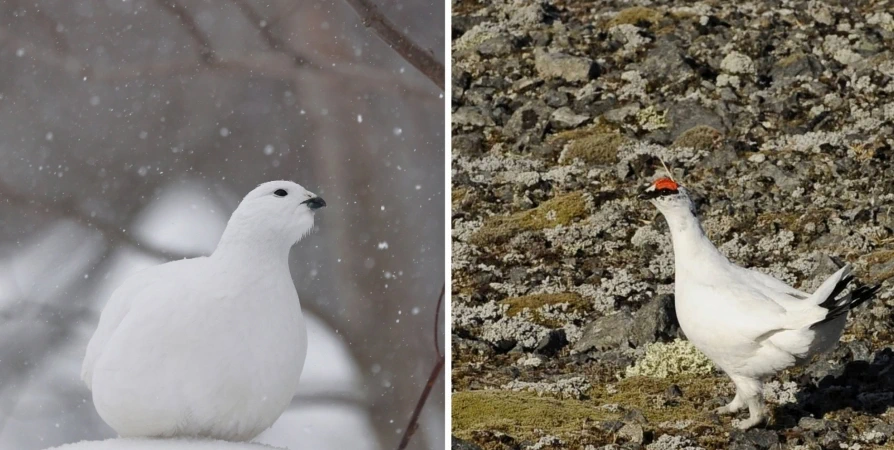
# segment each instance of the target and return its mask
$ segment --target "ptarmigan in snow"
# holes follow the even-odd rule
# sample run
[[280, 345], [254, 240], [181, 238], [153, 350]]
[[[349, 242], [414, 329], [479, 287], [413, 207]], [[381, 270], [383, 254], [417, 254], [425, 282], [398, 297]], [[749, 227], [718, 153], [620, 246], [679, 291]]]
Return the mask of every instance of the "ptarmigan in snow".
[[249, 440], [271, 426], [289, 404], [296, 390], [307, 352], [306, 327], [288, 265], [289, 249], [313, 228], [315, 211], [325, 206], [324, 200], [291, 181], [274, 181], [260, 185], [245, 197], [233, 214], [212, 256], [174, 261], [140, 271], [126, 280], [112, 295], [102, 313], [97, 330], [88, 345], [81, 377], [92, 391], [94, 404], [101, 418], [123, 437], [157, 437], [190, 436], [239, 441]]
[[735, 413], [744, 407], [749, 409], [749, 418], [739, 423], [739, 428], [747, 429], [764, 422], [767, 416], [762, 403], [762, 379], [832, 348], [840, 338], [849, 310], [873, 298], [879, 287], [859, 287], [847, 294], [841, 295], [853, 278], [849, 264], [832, 275], [812, 294], [802, 292], [768, 275], [732, 264], [707, 238], [695, 213], [695, 207], [686, 189], [669, 178], [659, 178], [640, 196], [652, 203], [665, 217], [671, 232], [675, 263], [675, 307], [680, 326], [688, 339], [731, 378], [736, 388], [736, 394], [731, 403], [718, 409], [719, 414]]

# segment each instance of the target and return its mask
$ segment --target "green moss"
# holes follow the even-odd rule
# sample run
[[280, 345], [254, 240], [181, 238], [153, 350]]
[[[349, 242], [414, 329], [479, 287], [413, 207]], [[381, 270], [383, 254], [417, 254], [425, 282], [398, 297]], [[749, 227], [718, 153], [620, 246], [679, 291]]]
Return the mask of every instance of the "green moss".
[[501, 303], [509, 305], [506, 315], [514, 316], [526, 309], [534, 310], [546, 305], [556, 305], [566, 303], [570, 305], [574, 309], [585, 309], [588, 304], [578, 293], [565, 292], [567, 293], [543, 294], [536, 294], [505, 299]]
[[454, 393], [452, 399], [453, 432], [461, 438], [469, 438], [472, 431], [489, 430], [496, 430], [521, 438], [532, 438], [536, 436], [535, 430], [541, 429], [549, 433], [561, 436], [570, 434], [582, 428], [588, 421], [609, 419], [618, 416], [599, 408], [589, 402], [568, 399], [564, 400], [548, 397], [539, 397], [536, 393], [505, 391], [467, 391]]
[[648, 24], [650, 28], [659, 22], [662, 16], [662, 13], [653, 9], [642, 7], [631, 7], [621, 11], [608, 22], [607, 28], [625, 24], [636, 25]]
[[531, 231], [571, 224], [574, 220], [585, 217], [588, 212], [587, 202], [582, 190], [557, 196], [541, 204], [535, 208], [506, 216], [497, 216], [489, 218], [472, 237], [472, 242], [478, 245], [486, 245], [500, 243], [523, 231]]
[[527, 309], [531, 312], [532, 322], [550, 328], [555, 328], [562, 325], [541, 317], [538, 309], [545, 305], [551, 305], [568, 304], [570, 311], [584, 312], [589, 310], [590, 303], [577, 293], [567, 292], [566, 293], [544, 294], [536, 294], [519, 297], [508, 298], [499, 302], [510, 306], [505, 313], [509, 316], [515, 316]]
[[723, 133], [712, 127], [704, 125], [699, 125], [684, 132], [672, 143], [672, 148], [692, 148], [698, 150], [710, 150], [714, 148], [717, 142], [723, 138]]
[[[664, 380], [644, 377], [631, 377], [618, 382], [610, 394], [605, 384], [601, 384], [590, 392], [591, 400], [559, 399], [527, 392], [497, 391], [467, 391], [454, 393], [452, 397], [453, 433], [462, 438], [469, 438], [477, 431], [501, 431], [519, 439], [535, 439], [543, 433], [553, 434], [567, 441], [580, 442], [582, 433], [594, 426], [593, 422], [618, 419], [625, 411], [612, 412], [599, 406], [610, 404], [619, 404], [626, 410], [636, 409], [642, 412], [651, 423], [655, 424], [667, 421], [692, 420], [692, 424], [687, 428], [703, 431], [707, 428], [721, 428], [728, 425], [729, 418], [724, 418], [726, 425], [712, 424], [705, 403], [720, 394], [727, 395], [733, 391], [731, 385], [725, 378], [716, 376], [684, 376]], [[663, 393], [672, 384], [678, 384], [684, 395], [672, 405], [662, 402]]]
[[628, 367], [626, 371], [627, 376], [640, 376], [656, 378], [666, 378], [679, 375], [707, 375], [713, 373], [714, 369], [713, 363], [687, 340], [676, 339], [669, 343], [658, 342], [647, 345], [644, 357], [636, 362], [634, 366]]
[[590, 134], [571, 141], [566, 149], [563, 153], [560, 162], [572, 161], [578, 159], [587, 164], [600, 165], [611, 164], [618, 161], [618, 151], [620, 147], [628, 142], [627, 138], [615, 132]]

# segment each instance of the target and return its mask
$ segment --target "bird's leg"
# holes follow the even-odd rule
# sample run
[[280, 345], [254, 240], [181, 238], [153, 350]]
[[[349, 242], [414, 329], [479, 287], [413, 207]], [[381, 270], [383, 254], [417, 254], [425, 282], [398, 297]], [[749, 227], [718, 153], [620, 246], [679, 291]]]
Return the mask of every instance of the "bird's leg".
[[742, 430], [746, 430], [763, 423], [766, 421], [767, 417], [766, 411], [762, 404], [762, 400], [759, 396], [755, 396], [745, 401], [749, 409], [749, 418], [738, 423], [737, 427]]
[[737, 395], [749, 409], [749, 418], [738, 423], [737, 426], [739, 429], [746, 430], [764, 422], [767, 417], [765, 410], [762, 404], [762, 384], [760, 380], [745, 377], [735, 376], [731, 377], [737, 388]]
[[738, 412], [745, 404], [742, 398], [738, 389], [737, 388], [736, 394], [732, 401], [728, 404], [724, 406], [715, 409], [714, 412], [720, 415], [732, 414]]

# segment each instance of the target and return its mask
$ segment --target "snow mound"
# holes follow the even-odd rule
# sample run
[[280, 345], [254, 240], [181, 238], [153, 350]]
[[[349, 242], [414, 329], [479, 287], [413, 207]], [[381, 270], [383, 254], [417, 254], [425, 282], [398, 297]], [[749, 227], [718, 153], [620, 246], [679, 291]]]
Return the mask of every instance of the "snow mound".
[[280, 447], [274, 447], [257, 443], [233, 442], [214, 440], [187, 439], [183, 438], [173, 439], [127, 438], [119, 438], [100, 441], [83, 441], [51, 448], [46, 450], [182, 450], [251, 450], [268, 449], [287, 450]]

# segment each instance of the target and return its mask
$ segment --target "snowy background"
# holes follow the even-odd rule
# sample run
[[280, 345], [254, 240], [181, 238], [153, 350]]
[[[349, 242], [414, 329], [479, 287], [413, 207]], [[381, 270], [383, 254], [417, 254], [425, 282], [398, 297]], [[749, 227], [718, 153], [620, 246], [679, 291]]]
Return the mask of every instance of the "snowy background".
[[[289, 411], [259, 440], [292, 449], [395, 448], [435, 360], [431, 341], [435, 302], [443, 281], [444, 242], [443, 93], [366, 28], [346, 2], [88, 0], [78, 1], [0, 1], [0, 430], [0, 448], [28, 450], [114, 435], [98, 416], [78, 373], [85, 348], [108, 296], [122, 279], [140, 268], [173, 259], [211, 253], [230, 213], [249, 189], [271, 179], [290, 179], [323, 196], [329, 205], [317, 218], [318, 230], [296, 246], [290, 266], [310, 324], [310, 349], [300, 392]], [[442, 62], [444, 6], [435, 0], [383, 2], [381, 11]], [[443, 375], [432, 393], [411, 447], [444, 448]]]

